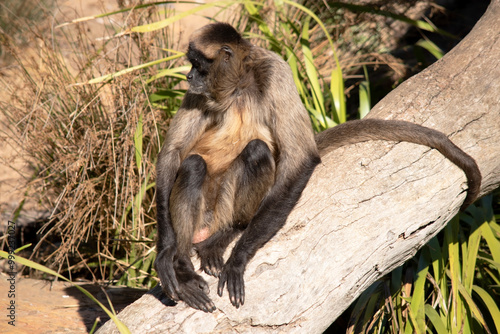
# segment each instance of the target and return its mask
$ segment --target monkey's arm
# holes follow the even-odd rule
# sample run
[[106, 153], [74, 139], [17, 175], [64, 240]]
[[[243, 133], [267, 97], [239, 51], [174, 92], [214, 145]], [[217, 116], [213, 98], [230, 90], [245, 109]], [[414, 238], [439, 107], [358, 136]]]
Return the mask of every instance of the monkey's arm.
[[275, 235], [282, 227], [285, 223], [287, 218], [299, 199], [315, 167], [320, 161], [319, 156], [311, 155], [302, 161], [300, 169], [296, 169], [296, 174], [288, 178], [280, 177], [269, 193], [263, 200], [256, 214], [234, 248], [219, 277], [218, 292], [219, 296], [222, 296], [225, 284], [227, 281], [227, 287], [231, 303], [237, 308], [244, 303], [245, 296], [243, 275], [247, 264], [257, 251]]
[[[273, 120], [271, 128], [275, 142], [276, 148], [279, 154], [276, 158], [276, 164], [275, 183], [262, 201], [256, 213], [234, 248], [220, 275], [218, 289], [219, 296], [221, 296], [226, 282], [231, 303], [237, 307], [243, 304], [245, 297], [243, 275], [247, 264], [257, 251], [275, 235], [285, 223], [287, 218], [299, 199], [315, 167], [320, 161], [308, 115], [302, 105], [293, 85], [285, 85], [280, 94], [273, 96], [274, 109], [270, 111]], [[277, 60], [276, 67], [283, 66], [281, 70], [278, 68], [280, 80], [293, 82], [286, 64]], [[277, 80], [270, 85], [281, 85], [281, 81]]]
[[158, 158], [156, 187], [157, 191], [156, 195], [157, 209], [157, 256], [155, 262], [155, 267], [161, 282], [163, 289], [174, 299], [179, 299], [179, 285], [175, 274], [174, 265], [174, 257], [176, 254], [177, 243], [171, 220], [169, 206], [170, 196], [181, 162], [182, 157], [189, 151], [206, 127], [208, 122], [199, 109], [190, 109], [180, 108], [169, 127], [166, 139]]
[[157, 169], [156, 193], [157, 211], [157, 254], [155, 262], [155, 268], [158, 274], [162, 286], [169, 296], [175, 299], [179, 298], [177, 294], [179, 288], [173, 265], [173, 258], [176, 252], [176, 240], [170, 217], [169, 206], [169, 199], [170, 195], [180, 163], [180, 155], [178, 150], [167, 151], [164, 147], [160, 153]]

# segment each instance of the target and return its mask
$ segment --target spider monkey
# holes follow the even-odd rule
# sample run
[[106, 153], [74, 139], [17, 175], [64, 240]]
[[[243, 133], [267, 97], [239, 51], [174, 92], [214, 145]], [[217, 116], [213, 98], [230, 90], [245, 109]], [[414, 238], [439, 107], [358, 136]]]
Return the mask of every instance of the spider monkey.
[[[347, 122], [314, 136], [308, 113], [301, 102], [288, 64], [275, 53], [251, 44], [246, 40], [229, 24], [217, 23], [205, 26], [194, 32], [190, 39], [187, 56], [193, 66], [186, 78], [190, 86], [181, 105], [170, 126], [157, 163], [157, 212], [158, 232], [156, 268], [164, 292], [174, 300], [182, 300], [192, 307], [211, 313], [216, 309], [208, 294], [208, 285], [196, 271], [190, 259], [193, 246], [201, 259], [201, 267], [206, 273], [219, 278], [218, 295], [222, 296], [226, 283], [231, 303], [237, 308], [245, 302], [243, 275], [247, 264], [257, 251], [277, 233], [294, 207], [322, 155], [342, 145], [369, 140], [407, 141], [435, 148], [464, 171], [468, 179], [468, 194], [462, 206], [463, 210], [478, 196], [481, 179], [481, 174], [473, 158], [452, 143], [443, 133], [418, 125], [402, 121], [370, 119]], [[238, 234], [242, 234], [225, 264], [223, 258], [224, 250]]]

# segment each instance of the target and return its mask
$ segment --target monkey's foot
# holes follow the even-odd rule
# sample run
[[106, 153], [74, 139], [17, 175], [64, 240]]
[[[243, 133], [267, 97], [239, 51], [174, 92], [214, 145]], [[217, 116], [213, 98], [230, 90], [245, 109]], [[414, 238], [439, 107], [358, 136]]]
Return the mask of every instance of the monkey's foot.
[[202, 248], [197, 250], [201, 261], [201, 269], [206, 273], [215, 277], [219, 277], [220, 273], [224, 264], [223, 255], [223, 249], [212, 249]]
[[179, 288], [177, 294], [181, 300], [182, 300], [191, 307], [197, 309], [201, 310], [205, 312], [211, 312], [215, 311], [216, 307], [212, 301], [208, 296], [208, 284], [199, 275], [195, 275], [198, 277], [194, 277], [186, 282], [179, 282]]

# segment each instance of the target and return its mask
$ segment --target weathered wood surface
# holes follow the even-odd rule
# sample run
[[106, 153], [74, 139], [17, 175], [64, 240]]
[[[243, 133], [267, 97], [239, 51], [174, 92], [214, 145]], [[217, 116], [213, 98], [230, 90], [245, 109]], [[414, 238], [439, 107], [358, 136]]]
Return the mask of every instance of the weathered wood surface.
[[[456, 214], [465, 196], [466, 182], [463, 172], [446, 160], [435, 150], [407, 143], [371, 142], [344, 147], [329, 154], [318, 167], [284, 228], [251, 261], [245, 273], [246, 291], [245, 305], [239, 309], [232, 307], [226, 294], [221, 298], [216, 295], [216, 279], [206, 276], [211, 288], [211, 297], [219, 309], [211, 315], [188, 308], [182, 302], [174, 307], [165, 306], [158, 298], [158, 289], [140, 299], [120, 313], [119, 318], [135, 333], [214, 333], [227, 332], [250, 333], [320, 333], [351, 304], [354, 299], [374, 281], [406, 261]], [[405, 82], [374, 107], [369, 117], [406, 120], [444, 131], [459, 146], [476, 159], [483, 175], [482, 194], [490, 192], [500, 185], [500, 0], [493, 0], [488, 10], [467, 37], [442, 59], [423, 72]], [[98, 333], [117, 332], [111, 320], [101, 328]]]

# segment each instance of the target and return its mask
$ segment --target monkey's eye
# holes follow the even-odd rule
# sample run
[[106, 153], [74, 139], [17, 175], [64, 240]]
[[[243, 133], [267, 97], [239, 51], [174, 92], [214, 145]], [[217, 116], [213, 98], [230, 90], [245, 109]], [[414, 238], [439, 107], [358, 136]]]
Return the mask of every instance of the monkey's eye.
[[219, 53], [224, 61], [224, 62], [228, 62], [229, 60], [233, 55], [233, 51], [230, 47], [226, 46], [222, 46], [220, 50], [219, 49]]
[[198, 68], [200, 67], [200, 62], [199, 64], [198, 59], [191, 59], [190, 61], [193, 67]]
[[228, 57], [232, 56], [233, 52], [231, 48], [227, 46], [223, 46], [221, 49], [222, 52], [224, 52], [226, 57]]

